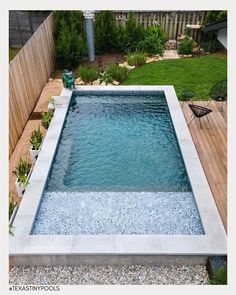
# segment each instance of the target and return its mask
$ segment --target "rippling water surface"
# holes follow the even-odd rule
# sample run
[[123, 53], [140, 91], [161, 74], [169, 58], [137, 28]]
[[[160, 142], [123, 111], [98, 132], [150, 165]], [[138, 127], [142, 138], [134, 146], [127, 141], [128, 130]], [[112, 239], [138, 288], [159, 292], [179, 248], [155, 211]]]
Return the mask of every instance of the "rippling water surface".
[[128, 93], [110, 96], [104, 95], [78, 95], [73, 98], [68, 113], [47, 187], [47, 191], [158, 191], [190, 191], [189, 182], [175, 135], [165, 98], [162, 93], [150, 95], [146, 93], [132, 95]]

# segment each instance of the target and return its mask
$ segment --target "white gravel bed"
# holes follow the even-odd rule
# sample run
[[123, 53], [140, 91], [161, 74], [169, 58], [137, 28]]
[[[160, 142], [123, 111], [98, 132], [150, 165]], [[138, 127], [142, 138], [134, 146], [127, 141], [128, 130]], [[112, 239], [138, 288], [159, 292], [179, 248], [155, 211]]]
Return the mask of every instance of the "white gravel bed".
[[87, 266], [81, 265], [79, 266], [55, 266], [47, 267], [43, 266], [31, 267], [15, 267], [11, 268], [9, 276], [9, 283], [12, 285], [63, 285], [138, 285], [144, 284], [149, 285], [153, 284], [162, 285], [204, 285], [208, 284], [209, 280], [208, 274], [205, 266], [200, 265], [190, 266], [166, 266], [136, 265], [114, 266], [105, 266], [99, 265]]

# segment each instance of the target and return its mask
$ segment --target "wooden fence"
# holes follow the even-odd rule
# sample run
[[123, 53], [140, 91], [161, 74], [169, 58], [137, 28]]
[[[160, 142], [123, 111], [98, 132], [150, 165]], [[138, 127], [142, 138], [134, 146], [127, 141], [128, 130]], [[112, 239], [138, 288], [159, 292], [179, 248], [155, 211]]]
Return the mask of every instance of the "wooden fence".
[[50, 14], [30, 39], [10, 63], [9, 66], [9, 154], [11, 155], [21, 135], [30, 115], [33, 110], [42, 90], [50, 75], [53, 69], [54, 63], [54, 50], [53, 27], [53, 23], [52, 14]]
[[[159, 24], [166, 34], [167, 38], [176, 39], [179, 34], [183, 34], [187, 24], [202, 24], [204, 19], [205, 11], [134, 11], [134, 14], [138, 22], [143, 24], [145, 28], [155, 23]], [[119, 25], [125, 26], [127, 19], [128, 11], [115, 11], [116, 21]], [[194, 30], [193, 35], [194, 38], [198, 38], [198, 34], [197, 30]]]

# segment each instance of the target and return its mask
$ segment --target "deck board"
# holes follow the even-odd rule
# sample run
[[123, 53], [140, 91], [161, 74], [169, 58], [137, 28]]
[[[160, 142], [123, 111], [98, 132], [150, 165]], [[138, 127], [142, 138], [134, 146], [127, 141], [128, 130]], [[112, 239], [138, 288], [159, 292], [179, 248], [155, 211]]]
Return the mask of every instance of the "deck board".
[[[208, 115], [209, 121], [205, 118], [202, 118], [202, 129], [200, 129], [199, 120], [196, 119], [190, 124], [189, 129], [193, 139], [196, 148], [205, 173], [210, 187], [221, 218], [225, 228], [227, 231], [227, 105], [225, 102], [224, 105], [223, 112], [220, 111], [221, 105], [215, 102], [211, 102], [208, 108], [212, 109], [213, 112]], [[187, 123], [190, 121], [191, 111], [186, 102], [182, 108]], [[208, 102], [202, 101], [195, 102], [193, 103], [206, 107]]]

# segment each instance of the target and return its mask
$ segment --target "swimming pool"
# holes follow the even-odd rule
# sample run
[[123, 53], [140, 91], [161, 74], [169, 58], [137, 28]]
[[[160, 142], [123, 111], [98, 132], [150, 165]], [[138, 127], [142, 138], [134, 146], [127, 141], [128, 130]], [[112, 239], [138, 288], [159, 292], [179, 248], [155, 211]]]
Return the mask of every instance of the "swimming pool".
[[169, 112], [164, 92], [101, 92], [77, 92], [73, 94], [62, 131], [56, 154], [36, 219], [32, 234], [158, 234], [204, 234], [180, 150]]
[[[163, 181], [158, 184], [153, 178], [152, 185], [143, 180], [138, 189], [133, 189], [137, 184], [134, 178], [130, 178], [128, 182], [120, 176], [118, 189], [111, 183], [104, 182], [100, 179], [89, 179], [89, 188], [80, 176], [79, 185], [75, 182], [74, 177], [70, 178], [69, 174], [65, 177], [69, 170], [65, 170], [65, 174], [56, 174], [56, 160], [60, 155], [59, 151], [63, 146], [63, 135], [66, 130], [67, 119], [73, 105], [73, 92], [67, 89], [62, 90], [61, 96], [57, 97], [58, 103], [52, 121], [46, 134], [42, 148], [36, 162], [23, 198], [14, 221], [14, 236], [10, 237], [9, 253], [12, 265], [32, 265], [119, 264], [157, 264], [161, 265], [186, 264], [205, 264], [209, 256], [226, 255], [227, 251], [226, 234], [205, 175], [185, 120], [173, 86], [82, 86], [76, 87], [81, 97], [81, 103], [83, 96], [94, 95], [94, 91], [99, 92], [107, 97], [112, 93], [122, 95], [133, 92], [146, 98], [153, 96], [153, 91], [157, 94], [154, 100], [159, 100], [160, 96], [164, 97], [168, 107], [169, 129], [173, 128], [175, 141], [170, 140], [174, 146], [176, 161], [181, 165], [173, 168], [184, 173], [185, 181], [171, 181], [168, 185]], [[70, 162], [69, 168], [78, 164], [72, 162], [78, 153], [71, 143], [62, 154], [62, 166]], [[136, 164], [143, 158], [137, 155]], [[127, 153], [123, 153], [124, 156], [129, 155], [133, 148]], [[81, 151], [85, 147], [77, 144]], [[53, 174], [58, 176], [53, 182]], [[68, 128], [67, 132], [75, 132]], [[144, 123], [151, 122], [148, 118]]]

